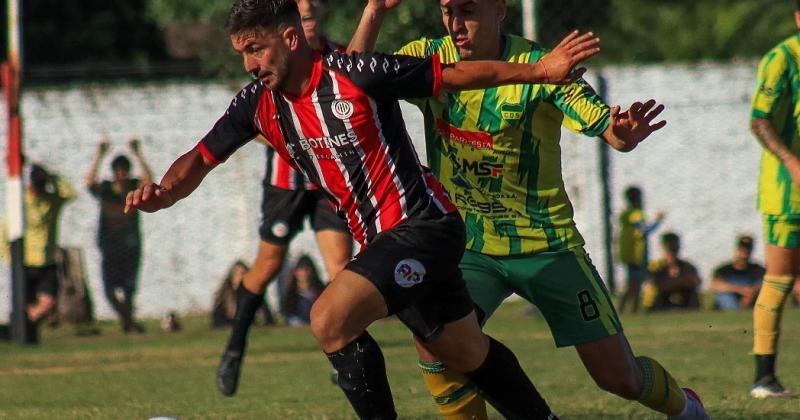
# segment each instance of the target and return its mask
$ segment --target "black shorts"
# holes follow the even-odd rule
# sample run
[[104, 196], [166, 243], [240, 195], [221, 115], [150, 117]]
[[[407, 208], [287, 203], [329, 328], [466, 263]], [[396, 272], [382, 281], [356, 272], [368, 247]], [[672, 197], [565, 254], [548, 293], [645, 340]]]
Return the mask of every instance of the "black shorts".
[[372, 243], [369, 243], [345, 268], [366, 277], [377, 287], [385, 299], [390, 315], [396, 315], [416, 336], [425, 341], [439, 333], [445, 324], [461, 319], [466, 316], [475, 308], [468, 293], [458, 265], [465, 248], [465, 227], [457, 212], [444, 216], [434, 210], [408, 220], [390, 230], [380, 233]]
[[25, 298], [27, 303], [35, 303], [37, 299], [37, 295], [40, 293], [48, 295], [54, 298], [57, 296], [59, 285], [58, 281], [57, 266], [54, 264], [41, 267], [36, 267], [24, 266], [24, 277], [26, 294]]
[[332, 230], [350, 233], [346, 221], [335, 213], [323, 193], [317, 190], [288, 190], [265, 184], [263, 188], [262, 207], [262, 222], [259, 230], [260, 236], [263, 241], [278, 245], [287, 245], [296, 234], [302, 230], [305, 217], [309, 218], [313, 231]]

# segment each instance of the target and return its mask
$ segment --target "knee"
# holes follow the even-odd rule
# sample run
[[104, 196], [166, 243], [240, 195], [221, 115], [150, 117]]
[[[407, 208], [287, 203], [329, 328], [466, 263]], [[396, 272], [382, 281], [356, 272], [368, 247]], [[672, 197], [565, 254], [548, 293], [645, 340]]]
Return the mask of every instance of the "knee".
[[345, 318], [343, 314], [340, 314], [317, 301], [312, 307], [310, 317], [310, 328], [313, 335], [322, 348], [326, 353], [330, 353], [339, 350], [347, 344], [345, 330]]
[[642, 394], [643, 388], [643, 380], [640, 374], [638, 375], [634, 372], [630, 372], [626, 374], [610, 375], [602, 377], [595, 377], [594, 379], [597, 385], [603, 390], [629, 400], [638, 400]]
[[475, 345], [451, 347], [447, 346], [439, 351], [435, 355], [443, 364], [453, 371], [465, 374], [475, 371], [482, 365], [485, 360], [488, 353], [488, 341], [483, 345]]

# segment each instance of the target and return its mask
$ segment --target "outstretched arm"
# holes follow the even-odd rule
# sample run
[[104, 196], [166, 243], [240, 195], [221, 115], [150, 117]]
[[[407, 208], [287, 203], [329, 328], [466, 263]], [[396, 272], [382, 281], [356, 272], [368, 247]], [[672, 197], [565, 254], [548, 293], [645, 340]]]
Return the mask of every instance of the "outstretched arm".
[[369, 0], [362, 14], [361, 19], [347, 49], [348, 54], [356, 52], [368, 52], [374, 49], [384, 17], [389, 10], [399, 5], [400, 0]]
[[143, 156], [141, 149], [139, 140], [133, 137], [129, 142], [129, 146], [131, 149], [136, 160], [142, 171], [141, 185], [144, 185], [152, 183], [152, 173]]
[[99, 165], [103, 158], [109, 147], [109, 143], [106, 139], [102, 139], [98, 145], [94, 158], [88, 172], [87, 172], [85, 180], [86, 187], [91, 189], [93, 187], [97, 184], [97, 174], [99, 167]]
[[623, 152], [628, 152], [632, 150], [654, 132], [662, 128], [666, 125], [666, 121], [662, 120], [652, 125], [653, 120], [664, 110], [664, 105], [659, 103], [656, 107], [656, 101], [651, 99], [644, 103], [636, 102], [625, 112], [620, 112], [620, 106], [615, 106], [611, 109], [609, 125], [602, 135], [604, 141], [616, 150]]
[[753, 118], [750, 125], [753, 133], [763, 147], [776, 156], [786, 167], [789, 172], [794, 184], [800, 186], [800, 158], [791, 151], [784, 143], [771, 121], [764, 118]]
[[455, 91], [479, 89], [509, 84], [567, 84], [579, 79], [585, 71], [585, 68], [574, 69], [577, 64], [599, 53], [599, 39], [591, 32], [581, 35], [578, 31], [574, 31], [568, 35], [549, 53], [537, 62], [532, 64], [514, 63], [494, 61], [462, 61], [442, 67], [442, 89], [446, 91]]
[[154, 212], [171, 206], [176, 202], [190, 195], [200, 184], [206, 175], [212, 170], [215, 165], [205, 160], [198, 149], [194, 148], [177, 159], [168, 170], [159, 184], [151, 183], [141, 185], [135, 190], [128, 193], [124, 210], [125, 214], [135, 209], [147, 212]]

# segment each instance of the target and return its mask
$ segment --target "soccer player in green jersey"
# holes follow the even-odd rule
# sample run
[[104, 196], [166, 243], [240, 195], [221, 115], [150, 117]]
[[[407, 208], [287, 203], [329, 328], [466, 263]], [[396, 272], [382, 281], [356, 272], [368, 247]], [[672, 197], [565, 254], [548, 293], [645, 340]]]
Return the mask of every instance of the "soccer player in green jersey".
[[[467, 250], [460, 265], [471, 296], [487, 320], [504, 299], [514, 292], [538, 306], [550, 327], [557, 346], [575, 346], [588, 372], [602, 389], [642, 404], [676, 419], [708, 419], [698, 397], [690, 390], [681, 389], [669, 373], [654, 359], [633, 355], [605, 286], [583, 248], [584, 241], [573, 222], [573, 210], [562, 181], [560, 139], [561, 125], [590, 137], [600, 137], [615, 149], [627, 153], [666, 122], [652, 123], [664, 107], [653, 100], [635, 103], [626, 111], [607, 106], [584, 80], [564, 86], [544, 85], [510, 85], [487, 89], [455, 92], [416, 103], [423, 112], [429, 165], [451, 195], [467, 225]], [[438, 39], [422, 39], [407, 44], [397, 53], [423, 57], [437, 54], [443, 62], [489, 59], [522, 63], [537, 62], [548, 52], [538, 44], [500, 31], [506, 11], [505, 0], [439, 0], [442, 18], [449, 35]], [[449, 419], [486, 418], [485, 405], [464, 377], [453, 372], [421, 350], [422, 373], [442, 415]], [[356, 51], [372, 49], [385, 12], [398, 4], [400, 0], [370, 0], [348, 50]]]
[[[775, 368], [781, 313], [796, 277], [800, 274], [800, 167], [800, 135], [797, 128], [800, 123], [800, 101], [796, 100], [800, 92], [800, 34], [795, 33], [768, 52], [761, 61], [758, 70], [758, 81], [752, 104], [751, 123], [752, 131], [764, 148], [762, 156], [757, 207], [763, 215], [766, 271], [761, 290], [754, 307], [754, 328], [755, 332], [753, 352], [756, 360], [756, 377], [750, 394], [757, 398], [786, 396], [790, 394], [779, 382], [775, 374]], [[794, 17], [800, 29], [800, 0]]]

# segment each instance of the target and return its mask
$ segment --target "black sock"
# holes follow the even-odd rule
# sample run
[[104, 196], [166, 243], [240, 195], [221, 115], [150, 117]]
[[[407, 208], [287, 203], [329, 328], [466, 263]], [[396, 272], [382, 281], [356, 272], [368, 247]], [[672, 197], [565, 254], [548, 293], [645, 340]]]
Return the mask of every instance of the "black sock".
[[236, 310], [231, 335], [226, 350], [235, 352], [242, 353], [244, 349], [249, 329], [254, 320], [256, 312], [262, 302], [263, 298], [260, 294], [255, 294], [246, 289], [242, 284], [237, 290]]
[[756, 382], [763, 378], [767, 376], [774, 376], [775, 370], [775, 365], [776, 355], [755, 355], [756, 363], [756, 376], [755, 380]]
[[365, 331], [361, 336], [338, 351], [331, 353], [326, 353], [329, 360], [338, 373], [338, 383], [356, 412], [360, 419], [396, 419], [396, 414], [391, 392], [385, 369], [384, 357], [378, 345], [370, 335]]
[[555, 418], [547, 404], [523, 371], [514, 354], [501, 343], [489, 337], [490, 341], [489, 351], [486, 358], [479, 368], [466, 375], [479, 388], [483, 397], [507, 419], [538, 419], [549, 420]]

